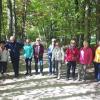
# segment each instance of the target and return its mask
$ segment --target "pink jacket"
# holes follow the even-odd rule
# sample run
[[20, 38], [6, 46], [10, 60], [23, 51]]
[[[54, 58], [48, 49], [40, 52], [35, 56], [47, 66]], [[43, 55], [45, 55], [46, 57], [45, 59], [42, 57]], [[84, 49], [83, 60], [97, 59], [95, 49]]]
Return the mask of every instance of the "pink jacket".
[[93, 55], [92, 50], [90, 47], [86, 48], [85, 49], [84, 47], [80, 49], [80, 55], [79, 60], [80, 64], [91, 64], [93, 59]]

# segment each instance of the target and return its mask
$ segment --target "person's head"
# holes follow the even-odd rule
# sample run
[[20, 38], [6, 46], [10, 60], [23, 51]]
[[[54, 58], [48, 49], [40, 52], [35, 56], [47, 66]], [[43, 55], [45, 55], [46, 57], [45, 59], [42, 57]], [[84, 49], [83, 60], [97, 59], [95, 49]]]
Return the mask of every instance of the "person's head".
[[40, 38], [36, 38], [36, 44], [39, 45], [40, 43]]
[[100, 46], [100, 41], [98, 41], [98, 46]]
[[83, 45], [86, 49], [89, 45], [90, 44], [86, 41], [85, 42], [84, 40]]
[[74, 47], [76, 46], [76, 44], [75, 40], [71, 40], [70, 43], [71, 46]]
[[10, 40], [12, 43], [15, 42], [15, 36], [11, 36], [10, 39]]
[[58, 41], [55, 43], [55, 47], [60, 47], [60, 43]]
[[26, 39], [26, 44], [29, 44], [30, 43], [30, 39]]
[[52, 40], [52, 45], [54, 45], [56, 41], [56, 39], [54, 37]]
[[1, 48], [5, 48], [5, 41], [1, 41], [0, 46]]

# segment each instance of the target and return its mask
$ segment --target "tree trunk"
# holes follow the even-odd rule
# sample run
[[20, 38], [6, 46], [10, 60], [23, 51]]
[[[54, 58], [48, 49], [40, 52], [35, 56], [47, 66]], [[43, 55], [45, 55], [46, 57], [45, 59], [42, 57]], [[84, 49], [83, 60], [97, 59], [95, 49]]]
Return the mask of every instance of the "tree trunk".
[[14, 34], [15, 35], [17, 35], [17, 24], [16, 11], [16, 0], [13, 0], [13, 15], [14, 13], [13, 17], [13, 21], [14, 27], [13, 25], [14, 29], [13, 35]]
[[90, 19], [89, 19], [91, 14], [90, 1], [88, 0], [86, 0], [85, 13], [85, 35], [84, 39], [88, 41], [90, 44], [90, 36], [91, 38], [90, 29]]
[[22, 22], [22, 39], [25, 35], [26, 37], [26, 19], [27, 7], [27, 0], [23, 0], [23, 9]]
[[100, 41], [100, 0], [96, 0], [96, 28], [97, 26], [96, 35], [96, 40], [99, 41]]
[[0, 0], [0, 40], [1, 40], [2, 28], [2, 0]]
[[8, 10], [7, 8], [8, 12], [7, 10], [8, 18], [8, 23], [9, 35], [13, 35], [13, 20], [12, 7], [12, 1], [11, 0], [7, 0], [7, 4]]

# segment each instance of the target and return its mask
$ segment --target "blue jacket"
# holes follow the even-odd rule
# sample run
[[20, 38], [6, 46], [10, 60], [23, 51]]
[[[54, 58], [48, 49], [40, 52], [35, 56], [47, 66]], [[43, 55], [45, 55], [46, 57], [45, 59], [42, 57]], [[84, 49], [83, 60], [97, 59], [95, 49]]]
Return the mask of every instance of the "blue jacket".
[[17, 59], [15, 60], [19, 59], [20, 55], [20, 51], [23, 46], [23, 44], [15, 41], [16, 42], [11, 43], [13, 42], [7, 42], [5, 46], [7, 49], [10, 49], [9, 53], [10, 52], [11, 61], [12, 60], [13, 60]]
[[48, 57], [51, 58], [52, 58], [52, 52], [54, 48], [53, 44], [52, 46], [51, 44], [48, 48]]
[[31, 44], [27, 44], [29, 45], [25, 45], [23, 48], [24, 57], [27, 58], [32, 58], [33, 54], [33, 48]]

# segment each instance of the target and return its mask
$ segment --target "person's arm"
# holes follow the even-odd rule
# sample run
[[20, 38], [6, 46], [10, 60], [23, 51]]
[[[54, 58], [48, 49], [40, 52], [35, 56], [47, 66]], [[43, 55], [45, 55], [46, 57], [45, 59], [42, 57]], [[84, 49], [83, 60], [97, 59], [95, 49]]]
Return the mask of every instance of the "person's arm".
[[62, 61], [64, 61], [64, 51], [62, 47], [61, 49], [62, 57]]
[[52, 52], [52, 56], [51, 60], [53, 61], [55, 58], [55, 50], [54, 48]]
[[25, 45], [23, 48], [23, 52], [24, 58], [26, 58], [25, 49]]
[[32, 59], [33, 55], [33, 47], [31, 45], [31, 56], [30, 56]]
[[92, 63], [93, 57], [92, 49], [90, 47], [89, 52], [89, 57], [90, 57], [89, 61], [89, 65]]
[[24, 45], [25, 44], [21, 42], [17, 42], [18, 44], [19, 50], [22, 50]]

